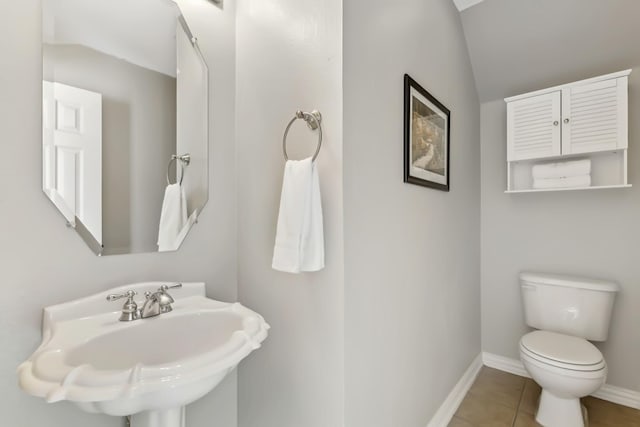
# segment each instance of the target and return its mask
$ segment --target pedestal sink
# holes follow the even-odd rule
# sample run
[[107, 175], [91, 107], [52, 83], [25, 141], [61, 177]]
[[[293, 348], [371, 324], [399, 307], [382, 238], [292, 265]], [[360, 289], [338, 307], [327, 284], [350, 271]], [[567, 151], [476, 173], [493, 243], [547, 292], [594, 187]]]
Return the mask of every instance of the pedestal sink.
[[71, 401], [87, 412], [121, 416], [131, 415], [131, 427], [185, 427], [185, 406], [208, 393], [245, 357], [258, 347], [266, 337], [269, 326], [260, 315], [236, 303], [224, 303], [205, 297], [204, 283], [183, 283], [182, 288], [170, 291], [174, 299], [173, 310], [155, 317], [124, 322], [119, 320], [121, 304], [106, 301], [106, 295], [134, 290], [139, 294], [156, 291], [164, 282], [150, 282], [123, 286], [84, 298], [45, 308], [44, 313], [42, 343], [29, 359], [18, 367], [19, 384], [23, 390], [48, 402]]

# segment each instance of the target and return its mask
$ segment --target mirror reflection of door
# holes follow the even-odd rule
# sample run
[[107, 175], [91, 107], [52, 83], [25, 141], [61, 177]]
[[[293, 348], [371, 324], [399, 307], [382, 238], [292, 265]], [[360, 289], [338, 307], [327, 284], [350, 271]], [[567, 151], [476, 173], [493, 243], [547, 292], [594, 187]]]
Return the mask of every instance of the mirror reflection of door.
[[43, 190], [73, 227], [78, 218], [89, 231], [98, 244], [102, 244], [102, 94], [59, 83], [43, 81]]

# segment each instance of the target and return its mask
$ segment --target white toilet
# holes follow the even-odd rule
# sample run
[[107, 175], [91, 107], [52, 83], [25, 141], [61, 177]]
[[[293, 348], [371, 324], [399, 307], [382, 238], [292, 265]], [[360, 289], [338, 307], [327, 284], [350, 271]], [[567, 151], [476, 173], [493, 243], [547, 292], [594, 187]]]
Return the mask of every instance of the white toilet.
[[590, 341], [606, 341], [614, 301], [619, 285], [613, 282], [546, 274], [520, 273], [520, 279], [526, 324], [537, 329], [523, 336], [520, 341], [520, 358], [533, 380], [541, 386], [542, 390], [535, 421], [546, 427], [585, 427], [579, 398], [593, 393], [606, 382], [607, 366], [601, 353]]

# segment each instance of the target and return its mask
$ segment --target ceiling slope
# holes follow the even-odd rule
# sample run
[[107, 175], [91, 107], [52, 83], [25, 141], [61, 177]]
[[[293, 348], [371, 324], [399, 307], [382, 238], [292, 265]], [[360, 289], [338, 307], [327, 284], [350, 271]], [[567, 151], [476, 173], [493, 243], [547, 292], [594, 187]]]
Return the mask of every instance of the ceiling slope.
[[538, 89], [634, 67], [640, 65], [640, 25], [636, 22], [640, 12], [640, 0], [486, 0], [481, 3], [462, 12], [461, 16], [480, 100], [484, 102]]
[[459, 11], [462, 11], [479, 3], [483, 1], [484, 0], [453, 0], [456, 6]]

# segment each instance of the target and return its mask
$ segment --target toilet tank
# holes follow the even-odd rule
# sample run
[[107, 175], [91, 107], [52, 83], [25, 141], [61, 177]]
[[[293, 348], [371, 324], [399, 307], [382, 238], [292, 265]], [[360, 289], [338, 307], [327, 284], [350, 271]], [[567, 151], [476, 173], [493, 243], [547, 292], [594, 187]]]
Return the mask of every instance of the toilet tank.
[[620, 287], [616, 282], [566, 276], [525, 272], [520, 274], [520, 283], [522, 294], [526, 324], [534, 328], [556, 332], [584, 338], [591, 341], [606, 341], [615, 297]]

